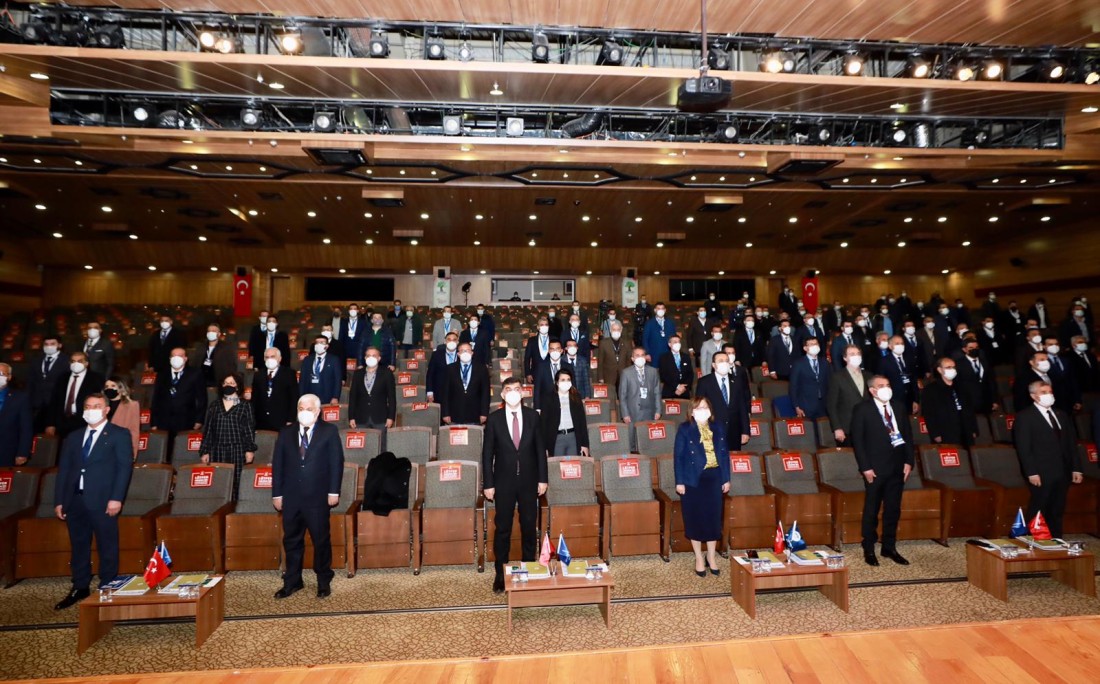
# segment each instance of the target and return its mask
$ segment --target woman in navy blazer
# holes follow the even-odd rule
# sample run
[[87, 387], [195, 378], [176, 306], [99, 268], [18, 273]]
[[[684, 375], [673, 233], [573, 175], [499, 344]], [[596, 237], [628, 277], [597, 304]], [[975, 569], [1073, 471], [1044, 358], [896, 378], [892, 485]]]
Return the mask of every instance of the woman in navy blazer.
[[691, 542], [696, 557], [695, 574], [703, 578], [706, 574], [701, 543], [706, 542], [706, 564], [712, 575], [719, 575], [719, 571], [715, 555], [717, 542], [721, 538], [723, 523], [723, 495], [729, 491], [730, 483], [729, 449], [724, 425], [714, 422], [710, 402], [704, 397], [695, 397], [692, 402], [692, 417], [679, 426], [675, 440], [674, 461], [676, 492], [680, 496], [685, 535]]

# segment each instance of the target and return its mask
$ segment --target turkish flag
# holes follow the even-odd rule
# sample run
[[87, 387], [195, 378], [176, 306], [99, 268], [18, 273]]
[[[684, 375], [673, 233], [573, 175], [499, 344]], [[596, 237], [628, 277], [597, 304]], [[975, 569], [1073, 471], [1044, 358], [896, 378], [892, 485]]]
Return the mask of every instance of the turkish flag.
[[144, 580], [151, 589], [172, 574], [164, 560], [158, 547], [154, 552], [144, 573]]
[[252, 278], [251, 274], [234, 276], [234, 304], [235, 316], [240, 317], [250, 317], [252, 313], [253, 287]]
[[802, 297], [803, 303], [807, 312], [815, 312], [818, 306], [819, 296], [818, 288], [819, 288], [818, 278], [802, 278]]

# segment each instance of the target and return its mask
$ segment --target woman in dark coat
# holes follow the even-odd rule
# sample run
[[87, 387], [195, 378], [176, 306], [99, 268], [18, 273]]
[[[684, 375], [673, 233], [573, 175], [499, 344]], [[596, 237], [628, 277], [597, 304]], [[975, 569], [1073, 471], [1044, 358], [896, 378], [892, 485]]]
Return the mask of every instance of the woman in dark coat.
[[674, 451], [674, 464], [676, 492], [680, 496], [685, 535], [691, 542], [696, 557], [695, 573], [702, 578], [706, 573], [701, 543], [706, 542], [706, 564], [712, 575], [719, 575], [719, 571], [715, 555], [717, 542], [721, 538], [723, 525], [723, 495], [730, 490], [730, 468], [729, 451], [724, 425], [714, 422], [710, 403], [704, 396], [692, 399], [692, 416], [677, 429]]
[[543, 437], [551, 456], [576, 455], [589, 456], [589, 445], [585, 410], [581, 396], [572, 381], [572, 375], [563, 368], [558, 371], [555, 378], [555, 392], [545, 392], [541, 400], [540, 427], [544, 433]]
[[243, 385], [243, 379], [238, 373], [232, 373], [223, 379], [220, 386], [221, 401], [214, 401], [208, 406], [200, 452], [200, 460], [204, 463], [230, 463], [234, 465], [233, 500], [237, 499], [241, 471], [244, 464], [252, 463], [257, 447], [255, 441], [255, 425], [251, 404], [241, 399], [240, 390]]

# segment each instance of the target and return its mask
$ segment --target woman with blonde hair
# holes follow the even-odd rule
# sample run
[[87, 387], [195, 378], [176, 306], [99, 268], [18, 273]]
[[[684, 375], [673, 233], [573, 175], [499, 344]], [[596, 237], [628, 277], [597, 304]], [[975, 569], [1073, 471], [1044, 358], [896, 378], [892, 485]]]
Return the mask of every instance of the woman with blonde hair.
[[128, 385], [122, 376], [112, 376], [105, 382], [103, 393], [109, 403], [110, 422], [126, 429], [131, 433], [133, 457], [136, 461], [139, 449], [140, 423], [140, 407], [139, 402], [131, 397]]

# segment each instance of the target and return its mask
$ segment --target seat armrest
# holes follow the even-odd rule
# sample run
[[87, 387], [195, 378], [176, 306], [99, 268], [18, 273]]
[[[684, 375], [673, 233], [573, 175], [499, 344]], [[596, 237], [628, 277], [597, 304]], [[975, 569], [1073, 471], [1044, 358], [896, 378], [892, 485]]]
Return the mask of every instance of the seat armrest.
[[602, 506], [610, 506], [611, 504], [605, 493], [601, 490], [597, 490], [596, 493], [597, 498], [597, 502]]
[[673, 502], [670, 496], [663, 490], [659, 488], [653, 488], [653, 491], [656, 498], [663, 505], [671, 505]]
[[236, 502], [230, 501], [224, 504], [211, 513], [211, 517], [223, 517], [232, 512], [236, 506]]

